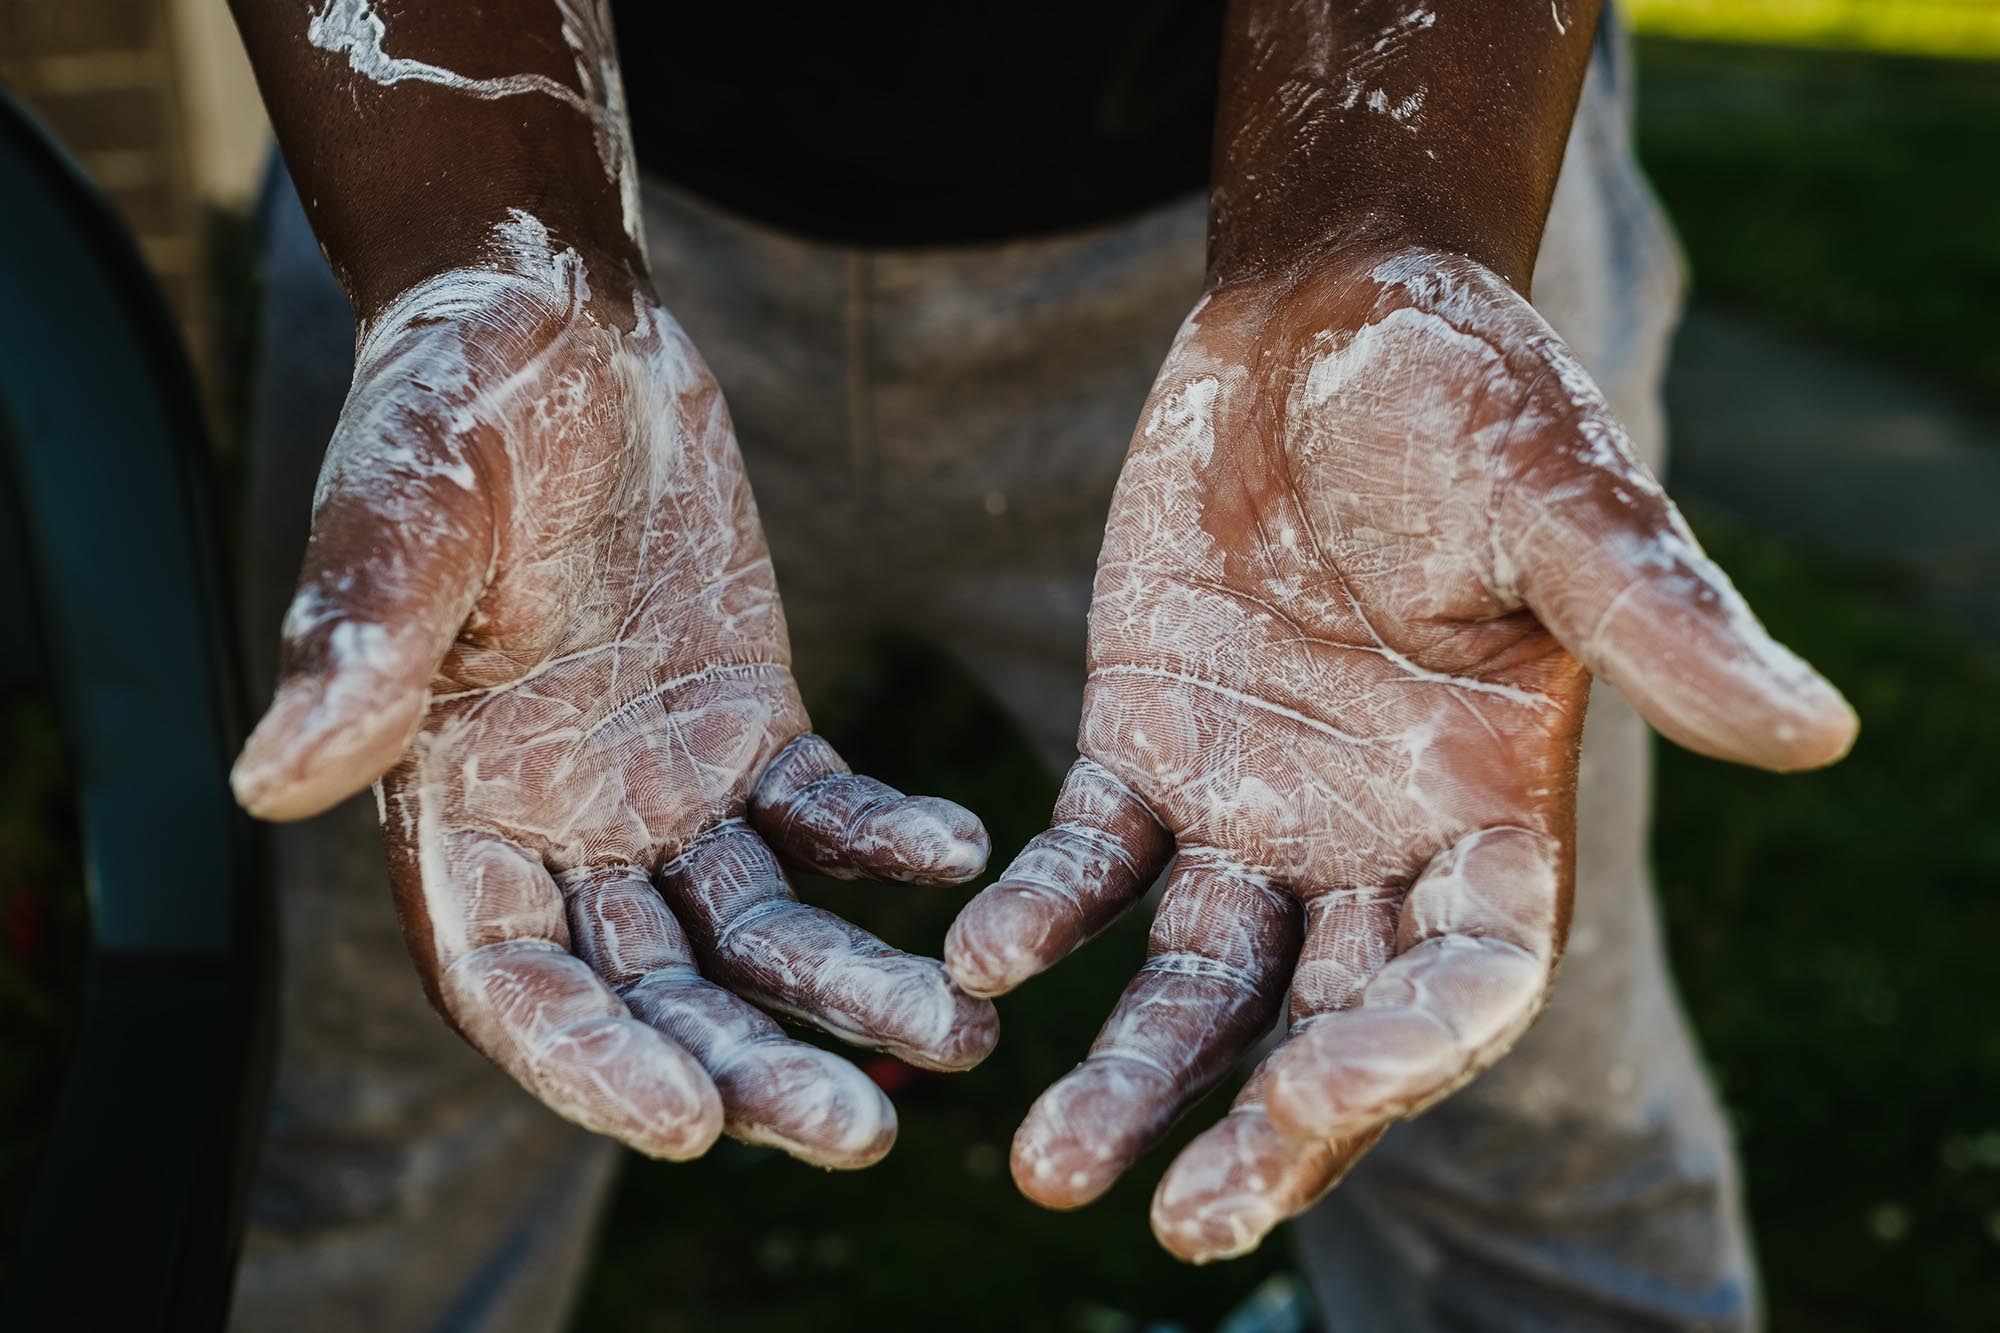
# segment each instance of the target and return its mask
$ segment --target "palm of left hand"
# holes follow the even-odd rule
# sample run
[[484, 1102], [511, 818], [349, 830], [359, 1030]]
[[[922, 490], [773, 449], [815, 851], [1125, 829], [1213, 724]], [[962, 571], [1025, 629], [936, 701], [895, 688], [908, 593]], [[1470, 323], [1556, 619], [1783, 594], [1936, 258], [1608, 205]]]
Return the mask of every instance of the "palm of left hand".
[[1295, 280], [1246, 282], [1217, 292], [1189, 318], [1155, 385], [1114, 499], [1091, 613], [1090, 672], [1079, 750], [1053, 824], [954, 925], [947, 961], [967, 990], [998, 994], [1055, 962], [1130, 906], [1177, 849], [1142, 970], [1081, 1066], [1038, 1100], [1015, 1142], [1015, 1178], [1039, 1202], [1073, 1208], [1099, 1195], [1272, 1023], [1289, 980], [1293, 1034], [1246, 1085], [1231, 1115], [1181, 1154], [1155, 1196], [1154, 1227], [1171, 1250], [1194, 1259], [1238, 1254], [1327, 1189], [1391, 1119], [1442, 1097], [1504, 1052], [1545, 1001], [1568, 919], [1576, 757], [1590, 664], [1672, 736], [1707, 752], [1783, 768], [1824, 761], [1844, 749], [1852, 722], [1838, 696], [1765, 635], [1635, 458], [1591, 383], [1531, 307], [1496, 277], [1460, 256], [1416, 252], [1347, 255]]

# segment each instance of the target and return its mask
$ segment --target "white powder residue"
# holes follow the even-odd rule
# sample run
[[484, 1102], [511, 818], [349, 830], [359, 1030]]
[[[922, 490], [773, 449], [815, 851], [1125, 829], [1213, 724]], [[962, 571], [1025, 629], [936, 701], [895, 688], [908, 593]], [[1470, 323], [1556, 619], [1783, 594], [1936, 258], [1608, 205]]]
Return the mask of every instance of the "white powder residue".
[[370, 0], [328, 0], [308, 21], [307, 37], [314, 47], [345, 57], [352, 71], [384, 87], [406, 82], [426, 83], [486, 101], [525, 95], [545, 95], [589, 119], [605, 171], [619, 190], [624, 231], [643, 250], [639, 184], [607, 0], [553, 0], [562, 15], [562, 36], [573, 53], [580, 92], [537, 72], [474, 78], [431, 63], [386, 53], [387, 27]]

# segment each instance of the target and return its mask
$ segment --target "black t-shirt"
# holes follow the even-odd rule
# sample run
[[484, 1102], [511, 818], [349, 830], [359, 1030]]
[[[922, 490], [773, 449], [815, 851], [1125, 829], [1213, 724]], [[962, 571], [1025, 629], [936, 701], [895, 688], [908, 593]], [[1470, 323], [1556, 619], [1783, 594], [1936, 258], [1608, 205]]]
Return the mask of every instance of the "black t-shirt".
[[1071, 229], [1142, 210], [1198, 187], [1206, 179], [1219, 54], [1221, 0], [1044, 0], [992, 5], [900, 0], [866, 5], [618, 0], [614, 13], [638, 155], [648, 170], [734, 211], [785, 229], [826, 239], [881, 245], [969, 242]]

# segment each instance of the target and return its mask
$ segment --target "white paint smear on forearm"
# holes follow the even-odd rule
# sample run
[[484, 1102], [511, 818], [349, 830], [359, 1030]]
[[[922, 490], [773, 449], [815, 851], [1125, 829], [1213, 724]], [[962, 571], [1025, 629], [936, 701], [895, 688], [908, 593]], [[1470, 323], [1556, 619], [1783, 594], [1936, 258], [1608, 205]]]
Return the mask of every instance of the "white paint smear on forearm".
[[539, 93], [589, 118], [606, 174], [619, 187], [623, 229], [635, 243], [643, 246], [637, 174], [608, 8], [601, 0], [553, 0], [562, 16], [562, 35], [573, 54], [581, 92], [544, 75], [530, 72], [475, 79], [435, 64], [386, 53], [386, 25], [369, 0], [328, 0], [309, 22], [306, 36], [314, 47], [345, 57], [352, 71], [384, 87], [406, 82], [426, 83], [486, 101]]

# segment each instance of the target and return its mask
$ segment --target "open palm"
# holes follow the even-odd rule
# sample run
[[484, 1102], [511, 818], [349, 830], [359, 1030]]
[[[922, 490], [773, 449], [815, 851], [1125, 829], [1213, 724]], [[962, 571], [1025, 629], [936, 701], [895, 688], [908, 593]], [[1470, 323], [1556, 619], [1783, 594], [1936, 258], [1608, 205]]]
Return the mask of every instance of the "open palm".
[[1051, 826], [954, 924], [946, 960], [968, 991], [997, 995], [1054, 963], [1131, 906], [1172, 857], [1145, 964], [1079, 1068], [1041, 1096], [1015, 1139], [1013, 1170], [1023, 1191], [1054, 1208], [1097, 1197], [1270, 1027], [1289, 993], [1292, 1033], [1252, 1076], [1228, 1116], [1182, 1152], [1155, 1193], [1154, 1229], [1170, 1250], [1195, 1260], [1239, 1254], [1328, 1189], [1390, 1121], [1443, 1097], [1503, 1053], [1544, 1004], [1568, 926], [1577, 751], [1590, 668], [1618, 687], [1666, 735], [1703, 752], [1783, 769], [1826, 763], [1846, 749], [1855, 724], [1839, 695], [1766, 635], [1642, 467], [1589, 379], [1534, 310], [1501, 280], [1465, 257], [1425, 251], [1352, 252], [1301, 273], [1216, 290], [1187, 320], [1149, 398], [1113, 503], [1092, 608], [1081, 748]]
[[659, 1157], [699, 1154], [722, 1128], [832, 1167], [865, 1164], [890, 1147], [895, 1115], [880, 1093], [852, 1064], [783, 1036], [766, 1009], [933, 1068], [965, 1068], [985, 1056], [998, 1032], [990, 1004], [957, 991], [939, 963], [906, 955], [793, 896], [772, 850], [822, 873], [930, 883], [962, 883], [984, 869], [986, 833], [966, 810], [855, 776], [809, 728], [789, 668], [789, 647], [768, 556], [720, 392], [683, 332], [644, 294], [621, 305], [592, 292], [581, 261], [520, 215], [496, 237], [492, 263], [423, 283], [362, 328], [355, 380], [322, 476], [304, 577], [286, 623], [283, 683], [236, 769], [238, 794], [256, 814], [309, 815], [377, 776], [397, 902], [414, 960], [433, 1001], [456, 1029], [560, 1113]]

